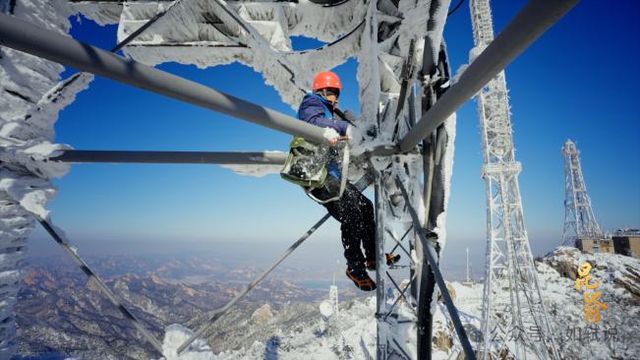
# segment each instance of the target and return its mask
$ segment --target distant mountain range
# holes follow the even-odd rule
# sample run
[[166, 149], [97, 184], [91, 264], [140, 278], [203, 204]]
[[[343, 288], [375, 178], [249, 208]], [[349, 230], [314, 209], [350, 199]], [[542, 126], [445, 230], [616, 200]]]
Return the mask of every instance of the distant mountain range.
[[[306, 288], [288, 280], [296, 274], [297, 269], [285, 269], [265, 282], [207, 333], [198, 350], [179, 357], [168, 356], [167, 360], [233, 360], [256, 359], [280, 360], [345, 359], [368, 359], [375, 353], [376, 339], [375, 298], [341, 288], [339, 316], [323, 320], [318, 309], [318, 302], [328, 296], [327, 290]], [[561, 247], [536, 261], [541, 290], [559, 350], [566, 359], [640, 359], [640, 344], [636, 341], [640, 328], [640, 260], [616, 254], [585, 254], [574, 248]], [[69, 264], [41, 264], [31, 267], [17, 305], [20, 356], [38, 356], [30, 359], [58, 360], [70, 355], [78, 359], [158, 359], [159, 355], [141, 339], [110, 303], [95, 291], [88, 290], [84, 277]], [[119, 257], [92, 260], [101, 273], [106, 274], [107, 282], [162, 343], [166, 354], [171, 354], [191, 332], [199, 327], [207, 310], [219, 307], [233, 297], [258, 271], [248, 265], [230, 268], [217, 262], [195, 258], [167, 260]], [[467, 284], [452, 282], [448, 285], [474, 347], [479, 339], [483, 287], [481, 283]], [[602, 301], [608, 305], [599, 324], [586, 322], [583, 294], [575, 288], [577, 268], [587, 262], [591, 263], [593, 279], [599, 283]], [[433, 360], [456, 358], [462, 349], [440, 300], [434, 314]]]
[[[72, 356], [84, 359], [147, 359], [155, 356], [153, 348], [142, 339], [112, 304], [97, 291], [94, 284], [88, 283], [86, 277], [72, 264], [56, 260], [38, 260], [28, 268], [16, 307], [20, 356], [34, 356], [38, 358], [55, 359]], [[192, 257], [160, 259], [148, 256], [113, 256], [90, 258], [89, 262], [139, 319], [162, 341], [165, 326], [175, 322], [197, 329], [207, 312], [223, 306], [248, 284], [262, 270], [249, 264], [239, 264], [232, 268], [222, 262], [206, 258]], [[317, 303], [328, 296], [328, 287], [321, 289], [310, 288], [300, 284], [317, 279], [300, 275], [300, 270], [284, 267], [272, 277], [268, 278], [232, 311], [209, 333], [210, 344], [219, 352], [241, 347], [246, 336], [254, 336], [244, 327], [254, 311], [266, 304], [276, 313], [290, 313], [290, 320], [317, 315]], [[350, 289], [340, 293], [343, 299], [354, 297], [357, 293]]]
[[[640, 343], [636, 340], [640, 328], [640, 260], [616, 254], [587, 254], [571, 247], [560, 247], [536, 261], [542, 296], [548, 311], [550, 324], [557, 347], [564, 359], [640, 359]], [[241, 349], [224, 353], [203, 349], [178, 357], [171, 355], [180, 342], [172, 339], [188, 336], [188, 329], [173, 326], [169, 328], [164, 345], [168, 360], [234, 360], [255, 359], [280, 360], [371, 359], [375, 357], [376, 341], [375, 296], [342, 303], [338, 318], [333, 321], [311, 320], [300, 321], [293, 327], [280, 326], [278, 315], [272, 319], [274, 330], [269, 333], [274, 336], [266, 341], [247, 341]], [[457, 282], [448, 282], [448, 287], [473, 347], [477, 348], [480, 337], [483, 295], [483, 283], [466, 284]], [[438, 360], [463, 358], [462, 350], [453, 326], [439, 297], [433, 320], [432, 359]], [[602, 301], [608, 305], [599, 323], [589, 323], [586, 316], [584, 294], [576, 289], [577, 268], [587, 262], [591, 264], [594, 284], [598, 283]], [[527, 335], [536, 342], [536, 329], [525, 329]], [[505, 358], [513, 358], [513, 354], [506, 353]], [[508, 293], [504, 292], [498, 296], [508, 297]], [[531, 353], [526, 358], [536, 358]], [[515, 331], [509, 330], [511, 337]]]

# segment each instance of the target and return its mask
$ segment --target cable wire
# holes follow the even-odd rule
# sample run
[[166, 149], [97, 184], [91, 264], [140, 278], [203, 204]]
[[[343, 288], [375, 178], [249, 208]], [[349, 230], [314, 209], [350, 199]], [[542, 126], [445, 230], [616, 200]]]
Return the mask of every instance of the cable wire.
[[466, 0], [460, 0], [456, 6], [448, 12], [447, 17], [448, 17], [455, 13], [461, 6], [465, 1]]

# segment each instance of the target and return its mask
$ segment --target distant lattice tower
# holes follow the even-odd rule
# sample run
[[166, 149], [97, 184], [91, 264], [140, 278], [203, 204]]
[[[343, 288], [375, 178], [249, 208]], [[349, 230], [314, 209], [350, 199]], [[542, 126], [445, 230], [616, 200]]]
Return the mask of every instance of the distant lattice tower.
[[[559, 358], [538, 284], [537, 275], [524, 222], [523, 211], [518, 180], [521, 164], [515, 160], [510, 111], [505, 75], [502, 71], [478, 93], [477, 100], [482, 131], [484, 160], [483, 175], [486, 184], [487, 212], [487, 256], [482, 312], [483, 340], [479, 348], [479, 358], [489, 359], [504, 358], [539, 358], [544, 359]], [[472, 0], [470, 3], [475, 44], [470, 61], [494, 40], [494, 34], [489, 0]]]
[[591, 239], [598, 240], [603, 238], [603, 234], [594, 214], [592, 207], [590, 198], [588, 195], [581, 167], [580, 158], [580, 153], [573, 141], [567, 140], [562, 150], [565, 161], [565, 216], [563, 236], [563, 245], [574, 246], [577, 239]]
[[330, 287], [329, 296], [329, 300], [333, 308], [336, 319], [339, 315], [339, 303], [338, 292], [338, 288], [335, 284], [335, 273], [334, 276], [333, 283]]

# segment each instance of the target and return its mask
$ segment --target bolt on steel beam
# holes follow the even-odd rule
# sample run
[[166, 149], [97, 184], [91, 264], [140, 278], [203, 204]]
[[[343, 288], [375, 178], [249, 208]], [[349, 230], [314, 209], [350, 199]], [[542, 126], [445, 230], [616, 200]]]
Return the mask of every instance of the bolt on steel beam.
[[272, 109], [255, 104], [180, 77], [134, 61], [78, 41], [66, 36], [34, 26], [27, 22], [4, 14], [0, 14], [0, 44], [21, 51], [69, 66], [160, 94], [232, 116], [286, 133], [303, 137], [310, 141], [327, 144], [329, 140], [324, 136], [325, 129], [306, 123]]
[[411, 150], [441, 124], [463, 104], [481, 89], [540, 36], [577, 4], [579, 0], [531, 0], [525, 7], [491, 44], [474, 60], [462, 74], [457, 83], [444, 93], [431, 109], [427, 111], [412, 129], [399, 142], [400, 151], [405, 152]]

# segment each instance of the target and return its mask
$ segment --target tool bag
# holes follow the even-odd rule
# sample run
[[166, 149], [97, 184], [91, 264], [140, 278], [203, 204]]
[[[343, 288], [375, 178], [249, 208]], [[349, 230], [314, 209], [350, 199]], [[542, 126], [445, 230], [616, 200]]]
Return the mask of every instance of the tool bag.
[[340, 159], [338, 164], [341, 169], [341, 176], [340, 189], [336, 195], [328, 199], [323, 200], [317, 198], [310, 193], [313, 189], [320, 188], [324, 186], [329, 175], [328, 164], [333, 159], [332, 152], [336, 150], [326, 145], [321, 145], [309, 142], [301, 137], [295, 137], [290, 144], [290, 151], [284, 166], [280, 173], [282, 178], [293, 183], [304, 187], [306, 194], [315, 201], [322, 204], [339, 199], [342, 195], [346, 186], [346, 182], [349, 163], [349, 149], [348, 142], [344, 141], [339, 142], [338, 151], [342, 153], [342, 159]]
[[329, 160], [330, 151], [329, 147], [312, 143], [307, 141], [301, 137], [294, 137], [290, 145], [290, 151], [284, 166], [280, 173], [283, 179], [304, 187], [318, 188], [323, 186], [328, 175], [327, 164]]

